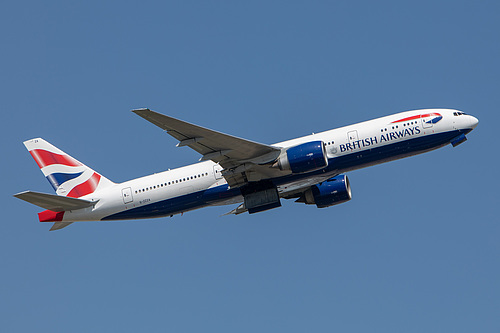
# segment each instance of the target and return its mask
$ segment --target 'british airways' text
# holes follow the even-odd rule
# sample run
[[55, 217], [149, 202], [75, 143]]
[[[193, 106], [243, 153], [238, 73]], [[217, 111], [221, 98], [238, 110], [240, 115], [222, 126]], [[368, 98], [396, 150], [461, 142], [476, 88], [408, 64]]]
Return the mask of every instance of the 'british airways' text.
[[344, 152], [350, 150], [354, 150], [363, 148], [375, 145], [379, 143], [391, 141], [406, 137], [420, 134], [421, 131], [417, 125], [416, 127], [403, 129], [399, 131], [391, 132], [379, 135], [381, 136], [376, 138], [376, 136], [359, 140], [352, 141], [349, 143], [339, 145], [340, 152]]

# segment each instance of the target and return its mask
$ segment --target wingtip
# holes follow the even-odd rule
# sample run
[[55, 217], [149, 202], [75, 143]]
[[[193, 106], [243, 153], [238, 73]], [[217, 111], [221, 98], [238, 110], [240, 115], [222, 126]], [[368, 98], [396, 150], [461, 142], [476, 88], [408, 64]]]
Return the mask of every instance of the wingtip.
[[138, 109], [133, 109], [131, 110], [132, 112], [137, 113], [151, 111], [149, 108], [136, 108]]
[[24, 195], [26, 193], [31, 191], [23, 191], [15, 194], [13, 194], [13, 198], [14, 197], [18, 198]]

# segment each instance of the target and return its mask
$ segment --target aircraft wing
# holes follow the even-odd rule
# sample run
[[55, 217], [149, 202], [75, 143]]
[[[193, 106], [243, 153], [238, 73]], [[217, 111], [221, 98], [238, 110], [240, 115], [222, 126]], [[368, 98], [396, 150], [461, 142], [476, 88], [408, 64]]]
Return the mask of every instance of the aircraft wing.
[[[137, 109], [132, 111], [157, 126], [165, 130], [172, 136], [180, 142], [176, 146], [188, 146], [203, 155], [200, 160], [211, 160], [219, 164], [224, 168], [223, 175], [231, 186], [241, 185], [247, 181], [265, 179], [275, 176], [279, 170], [271, 169], [268, 164], [264, 167], [261, 166], [272, 162], [281, 154], [281, 148], [255, 142], [219, 132], [196, 125], [146, 109]], [[249, 178], [241, 174], [247, 171], [254, 176]]]

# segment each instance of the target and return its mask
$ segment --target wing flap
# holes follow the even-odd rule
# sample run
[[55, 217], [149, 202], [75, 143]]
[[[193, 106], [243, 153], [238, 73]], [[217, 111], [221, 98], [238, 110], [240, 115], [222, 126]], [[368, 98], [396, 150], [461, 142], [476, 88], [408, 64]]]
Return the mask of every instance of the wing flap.
[[30, 203], [49, 210], [56, 212], [66, 211], [80, 209], [90, 207], [96, 204], [98, 201], [90, 201], [74, 198], [31, 191], [26, 191], [14, 195], [14, 197], [21, 199]]

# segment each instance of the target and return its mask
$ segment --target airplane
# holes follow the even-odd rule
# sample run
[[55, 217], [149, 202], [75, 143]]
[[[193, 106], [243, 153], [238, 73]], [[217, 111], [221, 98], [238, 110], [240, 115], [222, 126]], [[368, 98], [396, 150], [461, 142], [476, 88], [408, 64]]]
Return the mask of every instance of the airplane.
[[347, 202], [352, 198], [350, 184], [346, 172], [427, 152], [450, 144], [455, 147], [466, 141], [466, 135], [478, 125], [478, 119], [461, 111], [450, 109], [426, 109], [407, 111], [270, 145], [243, 139], [199, 126], [144, 108], [131, 111], [164, 130], [178, 141], [177, 147], [187, 146], [202, 155], [198, 163], [119, 183], [115, 183], [41, 138], [27, 140], [24, 144], [57, 194], [51, 194], [29, 191], [18, 193], [13, 196], [46, 209], [38, 214], [40, 222], [54, 222], [50, 230], [58, 230], [80, 221], [106, 221], [153, 218], [170, 216], [209, 206], [240, 204], [227, 214], [256, 213], [281, 206], [281, 199], [294, 199], [298, 202], [323, 208]]

